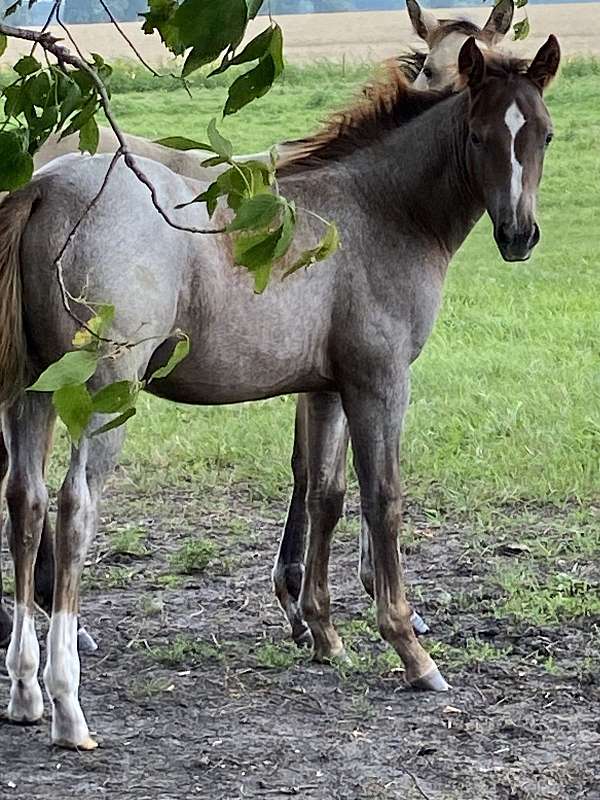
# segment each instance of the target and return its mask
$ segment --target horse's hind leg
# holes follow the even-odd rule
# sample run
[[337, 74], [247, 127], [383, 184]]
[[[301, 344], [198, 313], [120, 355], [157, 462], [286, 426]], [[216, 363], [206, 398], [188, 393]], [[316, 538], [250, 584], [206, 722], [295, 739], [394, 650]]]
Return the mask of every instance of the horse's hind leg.
[[309, 541], [306, 559], [306, 566], [301, 595], [301, 607], [313, 637], [315, 660], [327, 660], [345, 655], [343, 645], [330, 620], [330, 599], [328, 581], [328, 569], [331, 539], [336, 525], [342, 513], [346, 485], [345, 460], [348, 443], [347, 427], [339, 395], [328, 393], [307, 395], [307, 413], [308, 475], [307, 506], [309, 518]]
[[304, 572], [304, 556], [307, 526], [306, 496], [308, 471], [307, 456], [307, 402], [306, 395], [300, 395], [297, 400], [292, 461], [292, 469], [294, 481], [293, 491], [284, 529], [272, 575], [274, 589], [279, 602], [291, 625], [293, 639], [299, 646], [310, 645], [312, 641], [310, 631], [304, 620], [300, 609], [299, 600]]
[[[4, 647], [9, 643], [12, 627], [12, 623], [9, 615], [4, 607], [3, 600], [2, 565], [0, 554], [0, 647]], [[3, 491], [4, 491], [3, 484], [8, 471], [8, 452], [5, 447], [4, 438], [0, 427], [0, 549], [3, 524], [2, 515]]]
[[[47, 663], [44, 672], [45, 685], [53, 706], [52, 731], [52, 743], [71, 748], [93, 749], [97, 744], [91, 739], [86, 721], [78, 699], [80, 665], [77, 644], [79, 593], [80, 578], [89, 545], [97, 527], [98, 505], [105, 479], [116, 463], [124, 437], [124, 428], [118, 428], [96, 437], [82, 439], [79, 446], [72, 446], [70, 466], [58, 496], [58, 511], [55, 550], [55, 586], [52, 615], [48, 637]], [[90, 426], [92, 430], [100, 426], [104, 420], [94, 417]]]
[[9, 458], [9, 469], [6, 488], [6, 497], [10, 523], [10, 545], [14, 563], [15, 579], [15, 599], [12, 632], [6, 659], [6, 663], [11, 682], [8, 716], [12, 721], [30, 723], [40, 719], [43, 713], [43, 699], [38, 679], [39, 649], [34, 620], [34, 566], [48, 504], [48, 496], [44, 480], [44, 459], [47, 434], [55, 419], [49, 395], [25, 395], [22, 401], [4, 412], [3, 427]]

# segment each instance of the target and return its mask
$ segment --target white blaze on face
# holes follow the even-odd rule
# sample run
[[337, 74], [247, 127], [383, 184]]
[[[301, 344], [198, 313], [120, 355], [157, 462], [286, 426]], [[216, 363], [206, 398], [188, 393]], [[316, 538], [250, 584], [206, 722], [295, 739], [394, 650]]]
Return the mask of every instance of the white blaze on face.
[[504, 120], [510, 134], [511, 186], [511, 204], [515, 225], [517, 222], [517, 211], [520, 199], [523, 192], [523, 167], [516, 157], [515, 144], [516, 136], [526, 121], [516, 101], [512, 102], [505, 114]]

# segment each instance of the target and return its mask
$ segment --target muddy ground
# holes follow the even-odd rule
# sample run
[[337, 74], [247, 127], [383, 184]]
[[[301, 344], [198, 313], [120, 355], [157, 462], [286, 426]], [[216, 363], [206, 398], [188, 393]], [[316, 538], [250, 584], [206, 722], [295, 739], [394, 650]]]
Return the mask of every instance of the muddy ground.
[[[419, 607], [433, 628], [429, 644], [456, 654], [472, 638], [485, 655], [467, 665], [445, 664], [446, 674], [455, 687], [449, 695], [417, 694], [404, 689], [401, 674], [372, 630], [372, 612], [356, 578], [356, 507], [352, 502], [333, 556], [333, 615], [355, 655], [352, 669], [316, 665], [287, 645], [288, 631], [271, 593], [269, 576], [285, 508], [253, 498], [243, 489], [217, 491], [199, 499], [187, 491], [151, 496], [113, 490], [106, 499], [102, 528], [87, 574], [84, 614], [101, 647], [83, 665], [82, 702], [101, 747], [93, 753], [70, 753], [50, 748], [48, 719], [35, 727], [16, 727], [0, 721], [0, 798], [66, 798], [79, 791], [88, 797], [145, 800], [280, 798], [444, 800], [571, 800], [600, 798], [600, 687], [597, 671], [598, 620], [581, 620], [562, 630], [497, 619], [494, 609], [499, 590], [489, 575], [496, 558], [519, 556], [482, 553], [465, 527], [449, 522], [433, 525], [412, 508], [414, 531], [408, 554], [408, 577], [420, 596]], [[175, 578], [168, 556], [190, 535], [210, 537], [217, 549], [206, 572]], [[111, 536], [123, 529], [142, 531], [148, 555], [130, 556], [115, 554]], [[2, 706], [8, 696], [8, 680], [3, 665], [0, 671]], [[553, 670], [543, 668], [543, 657], [552, 657]], [[182, 579], [181, 589], [167, 586]]]

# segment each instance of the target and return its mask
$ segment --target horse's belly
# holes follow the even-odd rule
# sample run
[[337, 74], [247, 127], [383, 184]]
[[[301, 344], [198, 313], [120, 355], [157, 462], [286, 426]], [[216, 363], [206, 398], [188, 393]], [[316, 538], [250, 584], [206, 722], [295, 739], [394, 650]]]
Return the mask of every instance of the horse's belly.
[[171, 375], [169, 379], [151, 384], [150, 390], [163, 397], [180, 402], [195, 404], [228, 404], [268, 398], [284, 394], [333, 389], [333, 380], [327, 358], [321, 348], [304, 351], [296, 348], [285, 347], [285, 335], [278, 346], [259, 348], [250, 342], [246, 349], [240, 341], [229, 344], [222, 340], [212, 346], [209, 341], [200, 346], [193, 347], [190, 354]]

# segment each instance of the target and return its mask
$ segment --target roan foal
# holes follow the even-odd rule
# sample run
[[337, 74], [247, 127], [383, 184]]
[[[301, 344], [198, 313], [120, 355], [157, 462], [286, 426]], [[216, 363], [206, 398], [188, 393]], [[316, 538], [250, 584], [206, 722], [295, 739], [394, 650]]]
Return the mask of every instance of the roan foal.
[[[173, 229], [155, 215], [147, 191], [121, 162], [113, 171], [107, 187], [62, 260], [64, 281], [71, 296], [116, 305], [112, 338], [132, 341], [143, 325], [147, 340], [117, 359], [105, 359], [89, 385], [93, 391], [113, 380], [142, 378], [154, 353], [176, 328], [189, 332], [191, 353], [167, 378], [149, 384], [149, 391], [166, 398], [196, 404], [233, 403], [290, 393], [309, 393], [311, 445], [319, 449], [332, 393], [341, 397], [348, 422], [372, 554], [378, 627], [402, 658], [408, 685], [444, 692], [449, 686], [412, 631], [397, 546], [401, 507], [398, 452], [401, 427], [408, 400], [410, 363], [419, 355], [437, 315], [448, 262], [486, 209], [490, 215], [499, 252], [509, 261], [528, 259], [540, 236], [533, 210], [552, 124], [541, 94], [559, 67], [558, 41], [551, 36], [532, 62], [483, 56], [473, 38], [460, 49], [459, 70], [466, 88], [457, 95], [417, 92], [400, 75], [362, 104], [334, 118], [320, 134], [299, 142], [279, 174], [281, 190], [298, 205], [338, 221], [345, 246], [324, 264], [275, 281], [263, 295], [254, 296], [252, 277], [233, 265], [229, 237], [196, 236]], [[111, 156], [83, 159], [66, 156], [38, 174], [31, 183], [5, 200], [0, 213], [0, 407], [9, 463], [6, 493], [15, 566], [14, 622], [6, 662], [11, 682], [8, 719], [30, 723], [42, 717], [43, 699], [38, 679], [39, 651], [34, 621], [34, 564], [49, 499], [43, 477], [48, 433], [55, 421], [51, 397], [23, 391], [27, 382], [71, 348], [76, 326], [64, 311], [52, 264], [65, 238], [103, 182]], [[80, 665], [76, 647], [80, 575], [98, 520], [98, 504], [106, 476], [117, 461], [125, 433], [122, 427], [91, 438], [89, 433], [107, 418], [97, 414], [80, 443], [72, 447], [69, 469], [58, 495], [55, 584], [44, 680], [52, 705], [52, 741], [65, 747], [95, 748], [78, 697]], [[308, 487], [309, 541], [301, 602], [319, 660], [339, 656], [344, 649], [329, 616], [328, 565], [330, 540], [341, 511], [338, 488], [329, 473], [313, 472], [309, 463]], [[173, 208], [197, 195], [202, 185], [173, 174], [160, 164], [142, 162], [165, 207]], [[307, 215], [298, 232], [296, 250], [310, 245], [320, 233], [319, 222]], [[190, 205], [176, 212], [179, 224], [209, 225], [205, 209]], [[216, 214], [218, 225], [231, 217], [223, 207]]]

